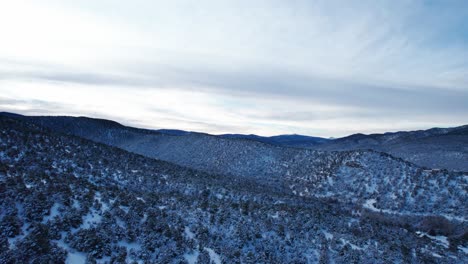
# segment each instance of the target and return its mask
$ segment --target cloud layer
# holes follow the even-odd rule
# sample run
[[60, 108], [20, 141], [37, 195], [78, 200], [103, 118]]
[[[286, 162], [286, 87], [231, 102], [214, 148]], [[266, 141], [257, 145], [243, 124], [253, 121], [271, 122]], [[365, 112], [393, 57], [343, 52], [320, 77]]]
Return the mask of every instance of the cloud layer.
[[267, 135], [283, 133], [301, 133], [322, 136], [340, 136], [357, 132], [377, 132], [468, 124], [468, 5], [461, 1], [378, 1], [284, 1], [128, 1], [82, 1], [8, 1], [0, 11], [0, 31], [3, 40], [0, 44], [0, 109], [26, 113], [89, 115], [116, 119], [127, 124], [156, 128], [176, 128], [217, 133], [257, 133]]

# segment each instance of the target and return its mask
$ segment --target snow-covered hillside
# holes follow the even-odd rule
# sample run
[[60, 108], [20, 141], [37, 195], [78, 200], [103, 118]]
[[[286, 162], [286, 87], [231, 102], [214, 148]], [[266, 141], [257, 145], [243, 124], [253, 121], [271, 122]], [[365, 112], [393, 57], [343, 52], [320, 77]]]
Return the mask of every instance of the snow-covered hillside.
[[[468, 176], [460, 173], [422, 169], [412, 164], [385, 154], [371, 151], [325, 152], [279, 149], [263, 144], [262, 156], [257, 150], [225, 141], [225, 149], [235, 148], [236, 152], [220, 151], [205, 156], [208, 162], [198, 164], [205, 172], [150, 158], [77, 137], [57, 133], [31, 123], [0, 116], [0, 263], [82, 263], [86, 261], [104, 263], [146, 262], [151, 263], [346, 263], [387, 263], [396, 262], [419, 263], [463, 263], [468, 261], [466, 192]], [[208, 173], [209, 165], [213, 165], [211, 172], [218, 172], [228, 164], [228, 173]], [[245, 155], [240, 155], [229, 164], [229, 159], [239, 151]]]

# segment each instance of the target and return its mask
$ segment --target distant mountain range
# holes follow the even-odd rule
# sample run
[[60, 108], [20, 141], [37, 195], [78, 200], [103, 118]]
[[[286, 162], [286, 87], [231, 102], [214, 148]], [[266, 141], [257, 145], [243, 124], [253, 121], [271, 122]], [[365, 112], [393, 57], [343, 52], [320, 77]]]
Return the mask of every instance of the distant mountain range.
[[319, 150], [346, 150], [369, 149], [385, 152], [412, 162], [421, 166], [432, 168], [439, 168], [464, 171], [468, 171], [468, 125], [450, 128], [435, 128], [424, 130], [405, 132], [399, 132], [380, 134], [372, 134], [368, 135], [358, 134], [330, 141], [325, 144], [319, 145], [313, 148]]
[[[239, 156], [240, 151], [251, 151], [253, 155], [264, 155], [261, 149], [272, 149], [276, 146], [283, 147], [330, 151], [357, 150], [372, 150], [384, 152], [427, 168], [468, 171], [468, 125], [451, 128], [437, 128], [416, 131], [366, 135], [362, 134], [356, 134], [346, 137], [334, 139], [329, 139], [299, 135], [282, 135], [270, 137], [238, 134], [211, 135], [203, 133], [166, 129], [157, 130], [141, 129], [125, 126], [113, 121], [83, 117], [49, 116], [39, 116], [29, 117], [5, 112], [1, 114], [31, 121], [59, 132], [80, 136], [85, 138], [119, 147], [137, 153], [187, 166], [193, 166], [199, 169], [214, 167], [203, 156], [217, 156], [217, 149], [225, 145], [233, 145], [229, 150], [222, 150], [230, 153], [223, 153], [234, 160]], [[270, 146], [260, 145], [256, 143], [263, 143]], [[182, 161], [180, 157], [185, 157]]]
[[267, 137], [260, 136], [252, 134], [247, 135], [241, 134], [224, 134], [219, 136], [223, 138], [238, 139], [246, 139], [274, 145], [289, 147], [311, 148], [318, 145], [326, 143], [331, 140], [330, 139], [300, 135], [292, 134], [294, 135], [282, 135]]

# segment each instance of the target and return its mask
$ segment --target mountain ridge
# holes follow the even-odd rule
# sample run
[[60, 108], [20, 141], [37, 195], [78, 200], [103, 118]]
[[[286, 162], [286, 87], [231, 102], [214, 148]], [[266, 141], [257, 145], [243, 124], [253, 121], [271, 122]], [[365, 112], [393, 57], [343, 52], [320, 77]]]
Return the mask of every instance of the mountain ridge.
[[[465, 204], [468, 179], [467, 173], [426, 169], [385, 153], [371, 150], [343, 151], [322, 151], [274, 146], [257, 142], [248, 142], [196, 135], [177, 137], [150, 133], [146, 134], [130, 130], [101, 130], [101, 142], [57, 131], [61, 126], [44, 127], [42, 122], [0, 115], [0, 207], [2, 212], [0, 226], [0, 262], [24, 263], [33, 261], [52, 262], [95, 261], [99, 263], [145, 261], [151, 263], [179, 263], [195, 258], [200, 263], [209, 263], [214, 255], [224, 262], [238, 260], [247, 263], [294, 263], [317, 262], [331, 258], [338, 263], [381, 261], [458, 263], [467, 261], [466, 247], [468, 209]], [[181, 152], [193, 140], [200, 140], [196, 147], [203, 152], [193, 156], [209, 160], [204, 163], [189, 163], [188, 168], [134, 153], [108, 143], [131, 139], [134, 132], [137, 138], [159, 136], [158, 140], [172, 139], [167, 147], [177, 150], [173, 156], [190, 161], [191, 150]], [[96, 126], [81, 131], [85, 119], [71, 119], [78, 124], [75, 134], [91, 132]], [[193, 164], [204, 165], [204, 170], [195, 170]], [[206, 171], [218, 171], [224, 174], [210, 173]]]
[[[255, 135], [213, 135], [205, 133], [183, 131], [179, 130], [156, 130], [128, 127], [112, 121], [82, 117], [40, 116], [25, 116], [13, 114], [14, 118], [21, 118], [53, 128], [57, 131], [76, 135], [108, 144], [115, 145], [134, 152], [169, 161], [178, 163], [177, 158], [188, 151], [183, 151], [184, 145], [193, 146], [190, 152], [196, 152], [207, 148], [203, 144], [211, 144], [215, 149], [224, 145], [244, 145], [243, 149], [259, 148], [264, 149], [270, 147], [257, 144], [260, 143], [275, 147], [318, 150], [323, 151], [363, 150], [370, 149], [387, 153], [425, 167], [464, 171], [468, 171], [468, 125], [451, 128], [434, 128], [427, 130], [420, 130], [404, 132], [392, 132], [381, 134], [356, 134], [346, 137], [331, 140], [305, 136], [315, 142], [306, 147], [291, 143], [281, 144], [268, 140], [275, 137], [262, 137]], [[179, 146], [181, 153], [169, 156], [171, 146]], [[233, 158], [240, 154], [232, 153]], [[157, 150], [168, 150], [163, 153]], [[241, 154], [241, 147], [237, 152]], [[215, 144], [211, 141], [220, 142]], [[258, 155], [263, 155], [259, 151]]]

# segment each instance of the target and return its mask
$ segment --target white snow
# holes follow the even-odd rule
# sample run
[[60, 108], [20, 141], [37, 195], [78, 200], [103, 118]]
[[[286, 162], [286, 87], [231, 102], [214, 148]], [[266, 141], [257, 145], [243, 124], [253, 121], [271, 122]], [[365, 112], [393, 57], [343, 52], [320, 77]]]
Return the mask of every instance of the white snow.
[[274, 212], [276, 213], [272, 215], [273, 214], [269, 214], [269, 217], [276, 219], [280, 218], [279, 217], [279, 213], [278, 212]]
[[44, 217], [42, 223], [46, 223], [46, 222], [55, 218], [55, 217], [59, 215], [58, 208], [59, 210], [60, 204], [56, 203], [54, 203], [50, 210], [50, 214]]
[[[377, 202], [376, 199], [369, 199], [363, 204], [363, 208], [376, 212], [378, 212], [396, 215], [410, 215], [425, 216], [429, 216], [432, 214], [428, 213], [407, 213], [389, 210], [387, 209], [382, 209], [376, 208], [374, 204]], [[449, 215], [445, 214], [441, 214], [441, 216], [442, 216], [449, 220], [453, 221], [453, 220], [462, 222], [466, 222], [467, 220], [463, 217]]]
[[374, 182], [370, 185], [366, 184], [368, 183], [365, 184], [367, 194], [368, 193], [378, 193], [377, 188], [377, 186], [375, 182]]
[[[24, 239], [23, 238], [29, 235], [30, 231], [28, 229], [30, 225], [29, 223], [23, 223], [23, 225], [21, 228], [21, 233], [18, 235], [12, 238], [8, 238], [9, 248], [11, 250], [15, 248], [17, 246], [13, 245], [20, 239]], [[22, 214], [23, 210], [22, 206], [18, 204], [17, 203], [18, 212]]]
[[136, 242], [128, 243], [130, 242], [123, 241], [119, 241], [118, 244], [118, 246], [126, 247], [128, 252], [130, 250], [132, 249], [135, 250], [141, 250], [142, 245]]
[[332, 177], [328, 176], [327, 179], [329, 185], [332, 186], [334, 185], [334, 181]]
[[125, 247], [127, 252], [126, 263], [132, 263], [135, 261], [140, 264], [140, 260], [133, 259], [132, 256], [131, 252], [134, 252], [141, 251], [142, 245], [136, 242], [132, 242], [130, 243], [126, 241], [120, 241], [116, 244], [121, 247]]
[[79, 201], [75, 199], [74, 198], [72, 207], [76, 209], [80, 209], [81, 207], [81, 205]]
[[117, 216], [116, 221], [117, 225], [121, 227], [121, 228], [125, 228], [126, 225], [124, 221], [123, 221], [119, 218]]
[[103, 202], [102, 201], [101, 193], [100, 192], [96, 192], [95, 195], [95, 200], [99, 200], [97, 201], [101, 204], [101, 208], [103, 212], [108, 211], [109, 209], [109, 205], [107, 203]]
[[189, 264], [196, 264], [198, 260], [199, 252], [196, 250], [191, 253], [186, 253], [185, 252], [184, 257], [188, 263]]
[[86, 263], [86, 259], [87, 257], [85, 253], [77, 252], [68, 252], [67, 258], [65, 262], [67, 264], [82, 264]]
[[468, 247], [464, 247], [460, 245], [459, 247], [458, 245], [458, 249], [463, 252], [463, 253], [468, 254]]
[[64, 235], [62, 233], [62, 239], [57, 241], [56, 241], [58, 246], [62, 248], [68, 252], [67, 257], [65, 263], [68, 264], [82, 264], [86, 263], [86, 259], [87, 257], [86, 253], [76, 251], [75, 249], [69, 247], [68, 244], [63, 241], [63, 237]]
[[189, 239], [193, 239], [195, 238], [195, 234], [192, 232], [188, 226], [186, 226], [184, 230], [184, 232], [185, 236]]
[[211, 262], [213, 262], [215, 264], [221, 264], [221, 259], [220, 257], [213, 249], [205, 247], [204, 249], [209, 253], [210, 258]]
[[124, 211], [126, 212], [124, 213], [128, 213], [129, 211], [129, 207], [127, 206], [119, 206], [119, 208], [123, 210]]
[[360, 247], [358, 246], [345, 239], [342, 238], [340, 239], [343, 244], [347, 244], [354, 250], [363, 250], [366, 248]]
[[423, 237], [425, 236], [433, 240], [438, 244], [443, 246], [448, 249], [450, 244], [447, 237], [445, 236], [432, 236], [424, 232], [418, 231], [416, 233], [419, 237]]
[[93, 211], [89, 213], [85, 216], [84, 217], [83, 223], [80, 228], [87, 229], [91, 227], [93, 225], [95, 225], [101, 222], [102, 218], [102, 216], [93, 210]]
[[328, 240], [332, 240], [334, 236], [332, 236], [334, 235], [324, 230], [322, 230], [323, 234], [324, 234], [326, 239]]
[[363, 205], [363, 207], [369, 209], [373, 211], [381, 211], [375, 207], [374, 204], [377, 202], [376, 199], [368, 199]]
[[149, 216], [145, 213], [143, 216], [142, 220], [141, 218], [141, 223], [147, 222], [146, 221], [148, 217]]
[[442, 216], [443, 216], [449, 220], [454, 220], [462, 222], [466, 222], [467, 221], [466, 218], [457, 216], [453, 216], [445, 214], [442, 214]]

